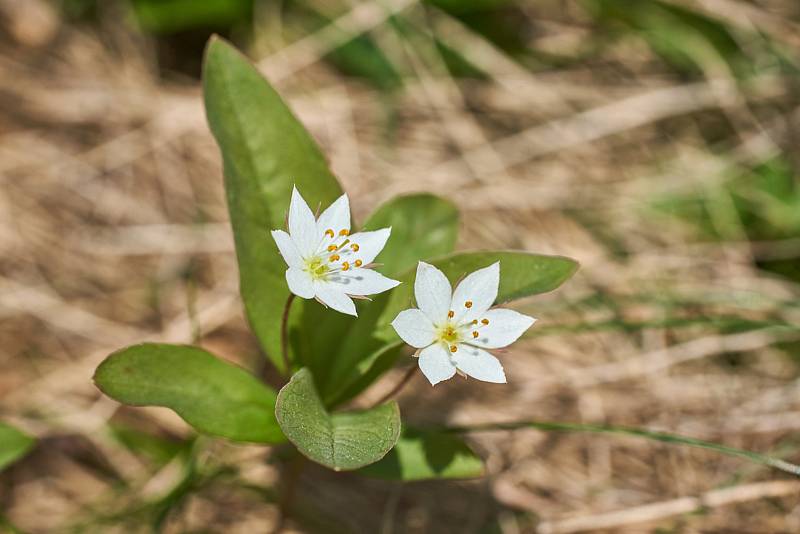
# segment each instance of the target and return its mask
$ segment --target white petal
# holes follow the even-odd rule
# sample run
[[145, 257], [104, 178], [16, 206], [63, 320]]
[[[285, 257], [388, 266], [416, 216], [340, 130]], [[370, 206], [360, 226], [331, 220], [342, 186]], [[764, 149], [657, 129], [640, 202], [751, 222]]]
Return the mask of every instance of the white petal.
[[289, 211], [288, 220], [289, 233], [301, 256], [307, 256], [314, 253], [319, 243], [319, 239], [316, 230], [316, 222], [313, 213], [306, 202], [295, 187], [293, 188]]
[[468, 338], [467, 343], [480, 347], [489, 349], [506, 347], [514, 342], [529, 328], [533, 325], [536, 319], [509, 309], [498, 308], [486, 312], [477, 320], [486, 319], [490, 322], [485, 326], [478, 324], [474, 329], [480, 333], [478, 338]]
[[417, 305], [435, 325], [445, 320], [450, 309], [451, 297], [451, 286], [445, 274], [432, 265], [419, 261], [417, 269], [414, 288]]
[[415, 309], [408, 309], [403, 311], [395, 318], [391, 324], [399, 336], [408, 344], [416, 348], [424, 348], [433, 343], [435, 339], [435, 330], [434, 326], [427, 316], [421, 310]]
[[302, 259], [296, 247], [288, 233], [281, 230], [273, 230], [271, 234], [277, 245], [281, 255], [290, 267], [302, 267], [303, 263]]
[[489, 353], [481, 349], [463, 344], [460, 344], [456, 353], [451, 354], [453, 361], [459, 370], [471, 377], [483, 381], [495, 383], [506, 383], [506, 378], [503, 368], [498, 359]]
[[349, 201], [347, 194], [343, 194], [326, 209], [322, 213], [317, 221], [317, 237], [320, 241], [325, 234], [326, 230], [330, 229], [334, 231], [334, 235], [339, 235], [339, 232], [344, 229], [349, 231], [351, 226], [351, 221]]
[[346, 294], [351, 295], [368, 295], [381, 293], [399, 285], [400, 282], [389, 278], [371, 269], [355, 268], [347, 271], [341, 271], [333, 274], [328, 277], [327, 281]]
[[313, 282], [308, 272], [298, 268], [290, 267], [285, 274], [290, 291], [294, 294], [302, 298], [309, 299], [314, 297], [315, 293]]
[[420, 352], [418, 365], [420, 369], [428, 380], [433, 385], [450, 378], [456, 373], [456, 368], [451, 361], [450, 354], [443, 344], [436, 343], [424, 349]]
[[[346, 246], [341, 253], [342, 258], [352, 262], [359, 258], [365, 265], [371, 263], [384, 247], [391, 233], [391, 228], [385, 228], [380, 230], [365, 232], [359, 232], [349, 236], [350, 244]], [[358, 251], [353, 250], [353, 244], [358, 245]]]
[[323, 281], [316, 281], [314, 284], [315, 296], [327, 306], [339, 312], [354, 316], [357, 316], [355, 305], [351, 298], [334, 285]]
[[[487, 267], [470, 274], [459, 283], [454, 292], [451, 307], [455, 311], [455, 322], [466, 322], [482, 316], [492, 305], [497, 296], [499, 283], [499, 261]], [[471, 301], [471, 308], [465, 305]]]

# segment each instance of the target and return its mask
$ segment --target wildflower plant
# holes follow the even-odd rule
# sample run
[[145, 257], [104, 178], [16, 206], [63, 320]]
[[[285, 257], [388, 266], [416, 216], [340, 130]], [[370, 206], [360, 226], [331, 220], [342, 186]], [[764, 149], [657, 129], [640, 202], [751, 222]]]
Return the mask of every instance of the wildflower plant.
[[[419, 368], [432, 385], [462, 373], [470, 381], [515, 382], [492, 351], [513, 344], [536, 320], [507, 307], [512, 301], [554, 290], [573, 275], [578, 265], [569, 258], [518, 251], [455, 251], [459, 213], [451, 202], [425, 193], [394, 198], [379, 208], [358, 228], [351, 221], [349, 201], [314, 141], [258, 70], [230, 45], [214, 37], [207, 47], [204, 65], [204, 97], [208, 121], [222, 153], [226, 194], [239, 268], [241, 297], [251, 326], [277, 379], [268, 381], [199, 347], [153, 343], [138, 344], [111, 354], [96, 370], [95, 383], [105, 394], [125, 404], [162, 406], [172, 409], [200, 433], [236, 441], [289, 446], [307, 458], [334, 470], [356, 470], [365, 475], [400, 480], [473, 477], [483, 474], [483, 463], [461, 436], [472, 430], [525, 427], [622, 433], [710, 448], [774, 465], [772, 459], [722, 446], [634, 429], [530, 422], [461, 428], [417, 428], [402, 422], [399, 407], [391, 397], [407, 380], [370, 407], [356, 397], [396, 365], [408, 366], [407, 379]], [[344, 403], [361, 408], [343, 410]]]

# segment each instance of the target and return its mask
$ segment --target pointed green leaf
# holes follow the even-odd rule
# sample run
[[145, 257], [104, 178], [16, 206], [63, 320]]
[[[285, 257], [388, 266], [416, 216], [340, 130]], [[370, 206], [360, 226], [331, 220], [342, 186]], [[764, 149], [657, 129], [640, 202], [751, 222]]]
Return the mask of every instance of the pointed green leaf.
[[[496, 304], [500, 304], [521, 298], [552, 291], [572, 276], [578, 268], [578, 263], [568, 257], [540, 255], [517, 251], [478, 251], [458, 253], [430, 262], [444, 272], [454, 286], [460, 278], [474, 271], [488, 266], [496, 262], [500, 262], [500, 282]], [[401, 278], [402, 284], [392, 291], [388, 304], [382, 313], [377, 326], [381, 329], [378, 336], [390, 342], [398, 339], [390, 324], [400, 311], [415, 306], [413, 294], [415, 271], [410, 271]]]
[[246, 58], [229, 44], [218, 38], [211, 38], [206, 51], [203, 74], [205, 105], [209, 124], [223, 156], [226, 193], [239, 264], [241, 292], [249, 320], [261, 344], [268, 356], [280, 370], [284, 367], [280, 350], [280, 330], [282, 309], [289, 293], [285, 278], [286, 266], [270, 234], [270, 230], [283, 228], [294, 183], [313, 210], [319, 203], [326, 207], [342, 193], [340, 186], [328, 168], [324, 156], [312, 138], [292, 113], [277, 93]]
[[[384, 372], [391, 367], [401, 351], [390, 349], [400, 341], [390, 324], [400, 311], [415, 306], [414, 293], [415, 266], [397, 278], [403, 283], [390, 292], [377, 297], [370, 307], [365, 310], [349, 329], [326, 382], [323, 397], [330, 406], [346, 401], [365, 389]], [[453, 284], [461, 277], [495, 262], [500, 261], [500, 283], [497, 304], [554, 290], [573, 275], [579, 266], [576, 261], [565, 257], [540, 255], [514, 251], [487, 251], [458, 253], [430, 261], [446, 274]]]
[[448, 433], [405, 428], [395, 447], [380, 461], [363, 468], [359, 472], [367, 476], [392, 480], [408, 481], [440, 478], [457, 479], [480, 477], [484, 471], [483, 461], [470, 448], [463, 440], [456, 436]]
[[382, 459], [398, 440], [401, 427], [399, 409], [395, 401], [365, 411], [328, 413], [315, 388], [310, 370], [304, 368], [297, 372], [278, 394], [276, 415], [281, 428], [288, 439], [309, 459], [335, 470], [353, 470], [370, 464]]
[[0, 470], [1, 470], [24, 456], [33, 447], [35, 440], [13, 427], [4, 423], [0, 422]]
[[388, 276], [394, 276], [416, 267], [418, 261], [442, 256], [451, 252], [455, 246], [458, 233], [459, 213], [455, 205], [448, 201], [430, 194], [414, 194], [394, 198], [381, 206], [369, 217], [364, 226], [364, 230], [374, 230], [386, 227], [392, 227], [392, 235], [386, 246], [375, 261], [384, 265], [379, 270]]
[[94, 380], [100, 390], [121, 403], [137, 406], [160, 406], [170, 408], [200, 432], [237, 441], [265, 443], [278, 443], [284, 440], [274, 414], [276, 397], [275, 393], [242, 368], [219, 359], [208, 352], [199, 348], [188, 346], [146, 343], [125, 348], [110, 355], [97, 369]]

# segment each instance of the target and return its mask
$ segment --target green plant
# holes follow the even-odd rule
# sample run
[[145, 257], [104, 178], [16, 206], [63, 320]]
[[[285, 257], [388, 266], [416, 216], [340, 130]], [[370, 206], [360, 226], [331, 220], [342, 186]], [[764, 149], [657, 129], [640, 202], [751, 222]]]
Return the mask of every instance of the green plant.
[[[271, 445], [288, 442], [309, 459], [334, 470], [358, 470], [365, 475], [401, 480], [474, 477], [483, 473], [482, 462], [460, 435], [495, 428], [531, 427], [554, 431], [582, 431], [624, 434], [712, 449], [797, 473], [797, 466], [752, 453], [683, 437], [637, 429], [529, 421], [469, 428], [414, 428], [403, 425], [398, 404], [391, 399], [418, 367], [414, 364], [404, 380], [387, 397], [368, 409], [338, 410], [394, 366], [403, 352], [403, 340], [420, 349], [420, 367], [432, 384], [459, 371], [485, 381], [505, 382], [502, 366], [493, 356], [478, 364], [465, 358], [514, 342], [534, 321], [511, 310], [488, 310], [491, 305], [551, 291], [571, 277], [578, 267], [572, 259], [517, 251], [454, 252], [459, 214], [449, 201], [425, 194], [397, 198], [378, 208], [359, 231], [351, 224], [348, 201], [316, 144], [265, 79], [236, 49], [215, 37], [207, 47], [204, 69], [204, 95], [209, 124], [222, 152], [227, 197], [239, 265], [242, 298], [251, 325], [267, 357], [284, 382], [279, 393], [247, 371], [194, 347], [157, 344], [138, 345], [115, 352], [98, 367], [94, 381], [103, 392], [125, 404], [171, 407], [199, 432], [228, 439]], [[466, 274], [465, 278], [450, 296], [450, 284]], [[327, 208], [317, 219], [311, 209], [317, 206]], [[432, 347], [437, 353], [434, 364], [425, 353]], [[419, 318], [438, 314], [442, 317], [427, 323]], [[276, 229], [284, 227], [288, 208], [288, 233]], [[374, 294], [373, 300], [350, 299]]]

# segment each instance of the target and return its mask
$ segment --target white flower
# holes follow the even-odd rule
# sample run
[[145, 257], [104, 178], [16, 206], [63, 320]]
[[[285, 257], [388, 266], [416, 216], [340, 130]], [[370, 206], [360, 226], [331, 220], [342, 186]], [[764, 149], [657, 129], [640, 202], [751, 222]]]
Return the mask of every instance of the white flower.
[[326, 306], [346, 314], [358, 316], [351, 296], [361, 297], [382, 292], [397, 286], [400, 282], [386, 277], [368, 267], [384, 246], [391, 232], [390, 228], [350, 234], [350, 212], [348, 196], [344, 194], [329, 206], [316, 221], [311, 210], [296, 188], [293, 188], [288, 217], [289, 233], [277, 229], [271, 232], [282, 256], [288, 265], [286, 279], [291, 293], [305, 299], [315, 298]]
[[419, 309], [409, 309], [401, 312], [392, 323], [393, 328], [406, 343], [419, 349], [419, 367], [432, 385], [452, 377], [458, 371], [479, 380], [497, 383], [506, 383], [506, 378], [502, 366], [497, 358], [483, 349], [495, 349], [505, 347], [517, 340], [534, 323], [535, 319], [509, 309], [489, 309], [497, 297], [499, 281], [499, 262], [474, 272], [463, 279], [452, 293], [450, 284], [446, 276], [434, 266], [419, 261], [414, 290]]

